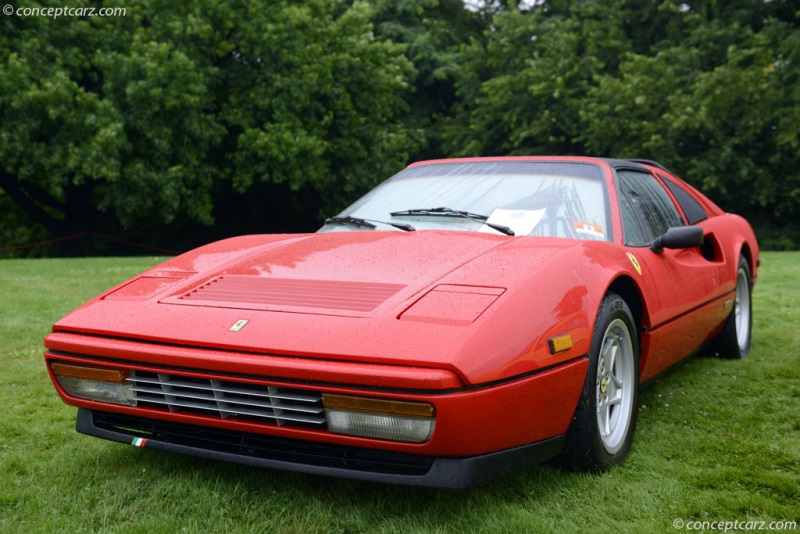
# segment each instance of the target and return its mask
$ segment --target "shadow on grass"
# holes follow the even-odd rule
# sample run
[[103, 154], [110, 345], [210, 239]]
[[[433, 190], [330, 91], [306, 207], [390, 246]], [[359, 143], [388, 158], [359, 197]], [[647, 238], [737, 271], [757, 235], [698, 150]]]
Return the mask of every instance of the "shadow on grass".
[[560, 471], [546, 463], [534, 466], [515, 475], [481, 487], [462, 490], [447, 490], [394, 485], [250, 467], [213, 460], [200, 459], [169, 452], [134, 448], [106, 441], [95, 456], [82, 455], [77, 467], [91, 479], [116, 477], [142, 489], [161, 487], [170, 492], [172, 499], [195, 499], [209, 495], [217, 495], [217, 507], [236, 506], [235, 502], [224, 502], [232, 498], [266, 510], [282, 506], [295, 508], [310, 507], [328, 510], [331, 515], [342, 518], [352, 515], [370, 523], [400, 521], [426, 523], [434, 518], [437, 525], [451, 521], [461, 522], [485, 504], [520, 503], [533, 498], [553, 499], [567, 491], [582, 479], [590, 480], [598, 476]]

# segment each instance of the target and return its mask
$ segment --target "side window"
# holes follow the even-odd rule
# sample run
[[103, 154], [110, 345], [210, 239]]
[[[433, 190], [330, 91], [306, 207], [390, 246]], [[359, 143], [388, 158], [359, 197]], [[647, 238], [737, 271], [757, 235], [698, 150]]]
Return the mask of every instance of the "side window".
[[626, 246], [645, 246], [649, 244], [658, 236], [664, 234], [669, 227], [684, 226], [683, 221], [668, 194], [651, 174], [628, 170], [618, 170], [617, 175], [620, 197], [620, 206], [623, 223], [623, 229]]
[[687, 218], [689, 224], [693, 225], [708, 218], [708, 216], [704, 209], [693, 197], [677, 184], [659, 173], [659, 176], [673, 195], [683, 210]]
[[620, 198], [620, 204], [623, 228], [623, 233], [626, 245], [631, 246], [644, 246], [648, 243], [648, 239], [643, 230], [638, 220], [633, 208], [625, 195], [621, 193]]

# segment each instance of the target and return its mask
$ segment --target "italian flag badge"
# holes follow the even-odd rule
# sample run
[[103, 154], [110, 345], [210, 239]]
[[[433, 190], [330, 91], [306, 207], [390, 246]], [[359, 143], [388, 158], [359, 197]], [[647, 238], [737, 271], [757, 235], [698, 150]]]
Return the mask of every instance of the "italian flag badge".
[[145, 447], [147, 440], [142, 438], [134, 438], [131, 444], [134, 446], [139, 447]]

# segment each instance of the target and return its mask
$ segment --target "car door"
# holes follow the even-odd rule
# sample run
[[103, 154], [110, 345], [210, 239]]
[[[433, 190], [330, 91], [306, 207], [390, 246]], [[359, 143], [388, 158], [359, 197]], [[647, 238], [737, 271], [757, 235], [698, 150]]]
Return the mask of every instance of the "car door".
[[685, 221], [662, 182], [648, 172], [630, 169], [617, 169], [616, 176], [625, 245], [638, 262], [642, 271], [646, 270], [656, 295], [654, 301], [648, 303], [651, 320], [650, 328], [661, 337], [649, 364], [661, 369], [686, 355], [700, 346], [718, 318], [717, 310], [708, 305], [718, 283], [718, 264], [707, 260], [698, 247], [672, 250], [667, 248], [658, 254], [649, 248], [655, 238], [665, 233], [668, 228], [686, 225]]

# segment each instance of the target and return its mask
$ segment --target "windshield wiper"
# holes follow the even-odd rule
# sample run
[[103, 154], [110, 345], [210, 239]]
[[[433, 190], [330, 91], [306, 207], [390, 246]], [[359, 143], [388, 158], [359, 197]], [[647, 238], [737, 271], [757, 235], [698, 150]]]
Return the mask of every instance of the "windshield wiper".
[[374, 223], [386, 224], [404, 231], [415, 231], [414, 227], [408, 224], [396, 223], [365, 219], [348, 216], [342, 217], [330, 217], [324, 221], [324, 225], [335, 224], [342, 224], [366, 228], [375, 229], [378, 227]]
[[516, 235], [513, 230], [507, 226], [486, 222], [489, 216], [464, 211], [456, 210], [446, 207], [437, 207], [439, 208], [421, 209], [413, 209], [394, 212], [389, 214], [394, 217], [413, 216], [430, 216], [453, 217], [465, 218], [483, 222], [488, 226], [493, 229], [510, 236]]

